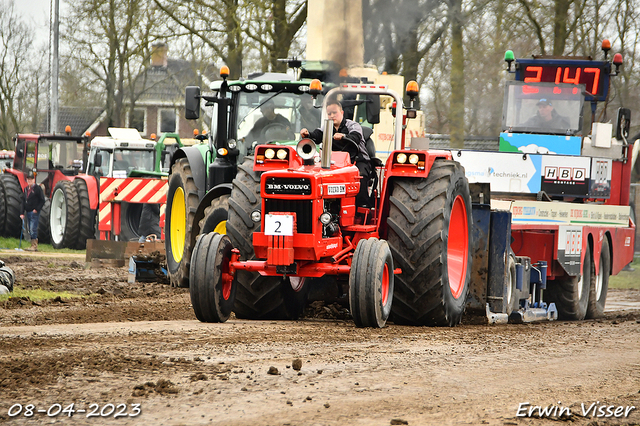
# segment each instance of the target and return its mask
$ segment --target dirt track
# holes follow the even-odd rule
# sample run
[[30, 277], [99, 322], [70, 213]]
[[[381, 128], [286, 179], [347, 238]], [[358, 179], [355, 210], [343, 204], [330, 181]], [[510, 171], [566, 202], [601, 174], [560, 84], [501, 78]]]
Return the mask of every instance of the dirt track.
[[[203, 324], [194, 320], [187, 289], [173, 289], [161, 284], [127, 284], [125, 269], [86, 270], [72, 260], [44, 260], [17, 258], [4, 259], [16, 272], [21, 286], [63, 289], [94, 295], [80, 300], [61, 300], [35, 305], [23, 299], [0, 303], [0, 422], [15, 424], [41, 424], [45, 423], [92, 424], [351, 425], [558, 424], [558, 418], [516, 418], [520, 403], [528, 402], [533, 406], [570, 407], [572, 424], [640, 424], [640, 309], [609, 312], [603, 320], [503, 326], [462, 325], [452, 329], [389, 326], [382, 330], [356, 329], [349, 320], [308, 319], [295, 322], [256, 322], [232, 320], [225, 324]], [[36, 412], [30, 417], [8, 415], [11, 406], [30, 404], [52, 413], [75, 402], [75, 409], [111, 411], [110, 402], [118, 412], [135, 413], [134, 404], [140, 404], [140, 414], [135, 417], [88, 419], [86, 412], [52, 417]], [[599, 400], [601, 405], [634, 406], [627, 417], [614, 418], [582, 417], [581, 402], [587, 408]], [[611, 302], [621, 307], [630, 301], [640, 301], [640, 291], [611, 291]]]

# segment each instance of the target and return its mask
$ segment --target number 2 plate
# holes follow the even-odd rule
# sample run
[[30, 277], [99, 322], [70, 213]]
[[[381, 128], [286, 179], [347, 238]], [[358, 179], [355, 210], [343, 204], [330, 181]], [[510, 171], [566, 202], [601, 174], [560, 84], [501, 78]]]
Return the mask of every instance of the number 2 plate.
[[293, 236], [293, 215], [276, 215], [266, 214], [265, 217], [265, 226], [264, 233], [265, 235], [286, 236]]

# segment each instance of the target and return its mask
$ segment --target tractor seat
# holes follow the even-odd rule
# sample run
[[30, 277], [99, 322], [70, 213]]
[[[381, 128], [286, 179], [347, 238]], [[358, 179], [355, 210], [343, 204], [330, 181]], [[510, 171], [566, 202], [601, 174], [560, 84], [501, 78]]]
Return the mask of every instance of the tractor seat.
[[367, 152], [370, 158], [372, 167], [376, 168], [377, 167], [382, 167], [383, 163], [380, 159], [376, 157], [376, 149], [375, 144], [371, 138], [373, 131], [373, 129], [369, 127], [363, 126], [362, 128]]

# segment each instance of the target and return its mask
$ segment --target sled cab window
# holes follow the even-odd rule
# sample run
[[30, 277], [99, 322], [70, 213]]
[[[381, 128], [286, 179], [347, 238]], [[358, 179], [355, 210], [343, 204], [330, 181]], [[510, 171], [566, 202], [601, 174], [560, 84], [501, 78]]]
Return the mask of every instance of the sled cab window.
[[126, 150], [122, 149], [115, 149], [114, 152], [113, 168], [114, 172], [114, 177], [116, 177], [116, 171], [126, 171], [127, 173], [133, 170], [144, 171], [154, 171], [155, 163], [155, 150], [129, 149]]
[[582, 135], [583, 111], [585, 85], [543, 83], [526, 83], [519, 81], [508, 81], [505, 90], [505, 96], [503, 110], [503, 131], [517, 133], [527, 133], [569, 135]]

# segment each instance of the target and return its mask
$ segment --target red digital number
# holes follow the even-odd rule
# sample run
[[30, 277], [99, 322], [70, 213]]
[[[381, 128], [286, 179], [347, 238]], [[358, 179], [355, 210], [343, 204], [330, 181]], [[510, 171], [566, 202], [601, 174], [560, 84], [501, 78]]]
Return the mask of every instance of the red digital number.
[[598, 68], [585, 68], [584, 71], [586, 73], [593, 73], [594, 75], [594, 79], [591, 94], [596, 95], [597, 95], [598, 91], [598, 87], [600, 75], [600, 69]]
[[541, 82], [542, 73], [543, 69], [541, 66], [529, 66], [526, 68], [526, 72], [535, 72], [537, 76], [533, 77], [525, 77], [524, 82]]
[[563, 83], [574, 84], [579, 84], [580, 78], [581, 70], [582, 69], [578, 68], [575, 70], [575, 75], [573, 78], [569, 77], [570, 68], [566, 67], [564, 71], [563, 82]]

